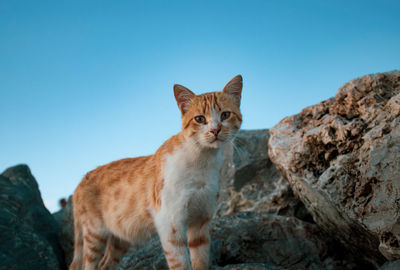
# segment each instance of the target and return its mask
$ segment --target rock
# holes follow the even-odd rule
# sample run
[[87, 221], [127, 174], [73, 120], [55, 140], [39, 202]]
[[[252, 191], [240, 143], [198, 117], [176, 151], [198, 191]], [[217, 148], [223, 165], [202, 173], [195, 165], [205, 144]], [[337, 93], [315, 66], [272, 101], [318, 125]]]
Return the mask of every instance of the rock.
[[277, 169], [270, 159], [268, 153], [268, 140], [270, 136], [268, 129], [262, 130], [240, 130], [237, 135], [234, 141], [223, 148], [223, 164], [220, 176], [220, 193], [219, 206], [217, 212], [217, 216], [227, 215], [235, 212], [246, 211], [263, 212], [267, 211], [281, 215], [294, 216], [304, 220], [312, 222], [312, 218], [305, 208], [302, 202], [294, 196], [288, 182]]
[[338, 91], [335, 97], [304, 109], [299, 114], [283, 119], [270, 130], [271, 136], [269, 140], [269, 154], [272, 161], [289, 181], [294, 191], [312, 214], [315, 222], [340, 239], [356, 256], [370, 262], [377, 268], [386, 260], [400, 259], [400, 116], [400, 71], [393, 71], [387, 73], [368, 75], [345, 84]]
[[71, 264], [73, 256], [74, 242], [74, 232], [73, 217], [73, 213], [72, 196], [70, 196], [67, 201], [66, 206], [55, 213], [52, 214], [57, 223], [59, 227], [60, 231], [59, 237], [61, 245], [64, 251], [64, 256], [67, 267]]
[[244, 264], [240, 264], [230, 265], [224, 267], [220, 267], [216, 266], [213, 268], [211, 269], [216, 270], [285, 270], [286, 268], [279, 267], [277, 266], [273, 266], [265, 264], [253, 263], [248, 263]]
[[161, 244], [158, 237], [155, 237], [149, 241], [145, 244], [136, 248], [132, 246], [127, 253], [122, 259], [120, 263], [117, 268], [119, 270], [137, 270], [141, 269], [156, 270], [169, 270], [167, 263], [162, 250]]
[[45, 207], [41, 198], [37, 183], [26, 165], [20, 165], [6, 169], [0, 176], [0, 269], [47, 269], [51, 270], [58, 269], [65, 269], [65, 264], [63, 258], [63, 252], [58, 240], [58, 228], [55, 221], [49, 212]]
[[380, 266], [382, 267], [378, 269], [381, 270], [399, 270], [400, 268], [400, 260], [396, 260], [396, 261], [387, 262], [382, 266]]
[[[328, 237], [315, 224], [311, 224], [292, 217], [284, 217], [266, 213], [244, 212], [217, 218], [212, 222], [212, 242], [211, 246], [212, 262], [212, 269], [331, 269], [356, 269], [356, 265], [344, 252], [340, 254], [343, 249]], [[151, 269], [168, 270], [166, 262], [158, 238], [154, 238], [144, 246], [137, 249], [131, 249], [121, 262], [118, 268], [120, 270]]]
[[244, 263], [260, 263], [290, 269], [355, 269], [355, 265], [347, 255], [338, 243], [329, 238], [317, 225], [302, 221], [293, 217], [285, 217], [267, 213], [243, 212], [219, 218], [213, 222], [212, 235], [214, 239], [212, 247], [213, 260], [215, 265], [221, 266]]

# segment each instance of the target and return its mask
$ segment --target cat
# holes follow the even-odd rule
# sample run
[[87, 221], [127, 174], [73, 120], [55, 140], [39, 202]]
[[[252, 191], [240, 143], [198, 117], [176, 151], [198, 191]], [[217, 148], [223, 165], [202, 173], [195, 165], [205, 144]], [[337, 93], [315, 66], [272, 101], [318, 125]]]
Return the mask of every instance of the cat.
[[240, 128], [242, 121], [240, 109], [242, 86], [242, 75], [237, 75], [219, 92], [211, 92], [198, 95], [181, 85], [174, 85], [174, 93], [182, 118], [182, 131], [168, 140], [152, 155], [118, 160], [99, 167], [87, 173], [73, 194], [74, 235], [75, 233], [74, 256], [69, 270], [115, 269], [121, 258], [132, 243], [141, 244], [158, 233], [170, 270], [185, 269], [204, 270], [209, 268], [210, 238], [209, 225], [215, 211], [218, 197], [219, 173], [221, 165], [221, 149], [224, 144], [231, 142]]

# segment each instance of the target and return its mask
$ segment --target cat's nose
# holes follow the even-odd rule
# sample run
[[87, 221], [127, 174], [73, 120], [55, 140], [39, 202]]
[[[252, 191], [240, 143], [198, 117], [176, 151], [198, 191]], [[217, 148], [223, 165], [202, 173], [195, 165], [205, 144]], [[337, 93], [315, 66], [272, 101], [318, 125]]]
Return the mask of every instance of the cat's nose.
[[210, 132], [216, 136], [218, 136], [218, 132], [219, 133], [221, 129], [219, 128], [217, 129], [211, 129]]

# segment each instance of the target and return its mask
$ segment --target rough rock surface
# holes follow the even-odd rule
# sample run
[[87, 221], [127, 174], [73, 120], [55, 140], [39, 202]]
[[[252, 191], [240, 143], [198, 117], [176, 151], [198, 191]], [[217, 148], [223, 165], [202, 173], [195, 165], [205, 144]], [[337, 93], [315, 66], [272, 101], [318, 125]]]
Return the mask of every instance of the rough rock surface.
[[243, 130], [239, 131], [234, 141], [225, 147], [223, 153], [223, 164], [220, 176], [220, 193], [219, 206], [217, 212], [217, 216], [227, 215], [235, 212], [246, 211], [263, 212], [267, 211], [281, 215], [294, 216], [307, 221], [312, 221], [312, 218], [305, 208], [303, 203], [294, 196], [291, 188], [288, 182], [282, 175], [271, 161], [268, 154], [268, 142], [270, 135], [267, 129], [261, 130]]
[[380, 268], [378, 269], [381, 270], [399, 270], [400, 268], [400, 260], [396, 260], [396, 261], [387, 262]]
[[270, 130], [269, 153], [271, 159], [289, 181], [293, 189], [312, 214], [315, 222], [337, 237], [359, 257], [369, 261], [377, 267], [386, 260], [400, 259], [400, 71], [393, 71], [388, 73], [368, 75], [345, 84], [339, 89], [335, 97], [304, 109], [298, 114], [284, 119]]
[[216, 270], [286, 270], [286, 268], [279, 267], [277, 266], [273, 266], [265, 264], [257, 263], [247, 263], [245, 264], [240, 264], [228, 265], [224, 267], [221, 267], [215, 266], [211, 269]]
[[44, 205], [37, 184], [28, 167], [24, 165], [20, 165], [6, 169], [0, 176], [0, 269], [47, 269], [51, 270], [60, 269], [65, 269], [63, 254], [58, 237], [58, 228], [56, 222]]
[[[244, 212], [217, 218], [213, 221], [211, 233], [212, 237], [212, 246], [211, 250], [213, 269], [323, 269], [357, 269], [356, 264], [347, 258], [345, 254], [340, 254], [341, 247], [337, 246], [337, 242], [333, 242], [314, 224], [308, 223], [292, 217], [284, 217], [266, 213]], [[144, 246], [136, 250], [132, 248], [119, 265], [118, 269], [122, 270], [149, 269], [168, 270], [167, 266], [158, 238], [154, 238]]]

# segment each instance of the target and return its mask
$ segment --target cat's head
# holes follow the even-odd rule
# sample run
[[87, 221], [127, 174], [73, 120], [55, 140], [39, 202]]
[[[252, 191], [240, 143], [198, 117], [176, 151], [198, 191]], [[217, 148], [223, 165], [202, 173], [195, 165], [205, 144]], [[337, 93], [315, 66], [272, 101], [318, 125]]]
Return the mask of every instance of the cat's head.
[[242, 76], [238, 75], [228, 82], [221, 92], [212, 92], [196, 95], [191, 91], [185, 87], [180, 85], [174, 85], [174, 93], [177, 103], [182, 115], [182, 129], [185, 135], [193, 139], [200, 146], [208, 148], [218, 148], [223, 144], [233, 139], [240, 127], [242, 122], [242, 116], [240, 110], [240, 106], [242, 86]]

